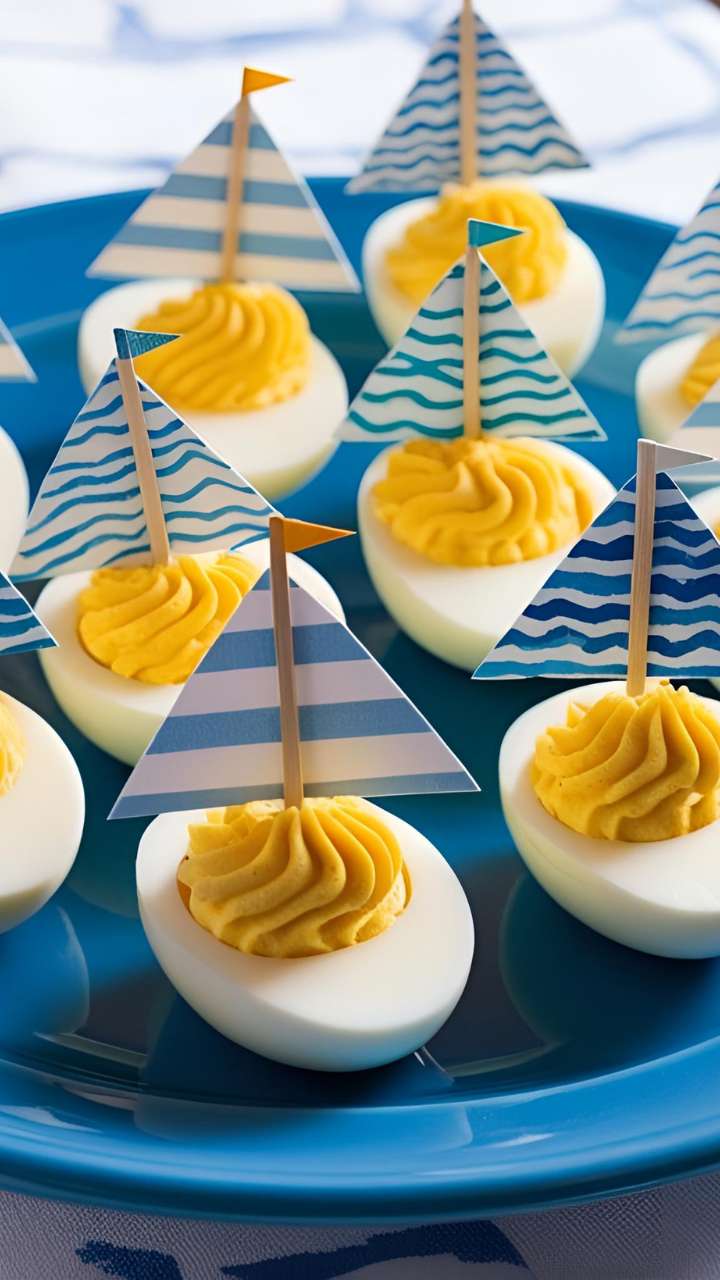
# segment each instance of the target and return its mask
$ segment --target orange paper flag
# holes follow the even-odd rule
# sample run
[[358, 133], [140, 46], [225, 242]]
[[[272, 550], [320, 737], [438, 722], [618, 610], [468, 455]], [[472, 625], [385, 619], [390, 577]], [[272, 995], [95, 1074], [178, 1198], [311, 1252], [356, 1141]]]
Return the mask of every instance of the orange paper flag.
[[281, 517], [283, 525], [285, 552], [296, 552], [343, 537], [353, 535], [352, 531]]
[[246, 96], [257, 91], [280, 84], [290, 82], [290, 78], [247, 67], [245, 67], [243, 75], [242, 90], [242, 95]]

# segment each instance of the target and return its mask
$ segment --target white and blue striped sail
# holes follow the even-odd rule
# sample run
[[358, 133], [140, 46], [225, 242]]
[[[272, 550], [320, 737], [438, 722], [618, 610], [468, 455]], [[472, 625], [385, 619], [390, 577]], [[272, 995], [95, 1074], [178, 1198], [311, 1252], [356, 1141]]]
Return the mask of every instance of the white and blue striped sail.
[[[228, 177], [235, 111], [234, 107], [204, 140], [142, 204], [89, 268], [89, 274], [123, 278], [189, 276], [215, 281], [220, 275]], [[354, 272], [304, 180], [294, 173], [251, 107], [234, 279], [271, 281], [293, 289], [344, 291], [360, 288]]]
[[[475, 678], [494, 679], [535, 676], [623, 678], [627, 671], [631, 581], [635, 523], [636, 478], [631, 480], [594, 522], [475, 673]], [[720, 675], [720, 543], [666, 473], [656, 473], [656, 499], [648, 642], [648, 676], [696, 678]]]
[[700, 467], [695, 466], [687, 472], [681, 473], [683, 491], [687, 494], [692, 494], [720, 483], [720, 380], [718, 380], [695, 407], [669, 443], [683, 449], [694, 450], [711, 455], [713, 459]]
[[[115, 359], [71, 427], [32, 507], [26, 530], [11, 571], [16, 580], [52, 577], [67, 572], [150, 563], [150, 546], [131, 439]], [[272, 507], [138, 377], [143, 411], [148, 431], [171, 550], [178, 554], [227, 549], [267, 536]]]
[[[463, 433], [463, 310], [464, 262], [459, 262], [447, 273], [418, 312], [407, 332], [376, 367], [351, 405], [339, 435], [343, 440], [393, 442], [417, 436], [446, 439]], [[603, 430], [578, 393], [532, 333], [491, 268], [481, 260], [479, 311], [479, 359], [482, 430], [500, 437], [532, 436], [545, 439], [587, 441], [605, 439]]]
[[[446, 183], [461, 181], [460, 148], [460, 79], [459, 72], [460, 20], [458, 16], [446, 26], [432, 46], [420, 76], [347, 189], [351, 193], [373, 191], [437, 190]], [[550, 169], [584, 167], [589, 164], [539, 92], [499, 38], [474, 14], [477, 76], [476, 140], [478, 173], [487, 178], [515, 173], [536, 174]]]
[[712, 190], [695, 216], [679, 231], [658, 263], [627, 318], [614, 337], [618, 343], [662, 342], [686, 333], [715, 329], [720, 322], [720, 182]]
[[7, 655], [56, 646], [56, 642], [46, 629], [28, 603], [10, 582], [4, 574], [0, 573], [0, 655]]
[[36, 376], [29, 363], [4, 323], [0, 319], [0, 381], [37, 381]]
[[[175, 705], [131, 775], [110, 816], [123, 818], [283, 797], [283, 768], [278, 687], [269, 573], [265, 574], [248, 594], [181, 692]], [[304, 791], [309, 796], [348, 794], [372, 796], [478, 790], [476, 783], [412, 703], [344, 624], [299, 586], [291, 584], [291, 609]]]

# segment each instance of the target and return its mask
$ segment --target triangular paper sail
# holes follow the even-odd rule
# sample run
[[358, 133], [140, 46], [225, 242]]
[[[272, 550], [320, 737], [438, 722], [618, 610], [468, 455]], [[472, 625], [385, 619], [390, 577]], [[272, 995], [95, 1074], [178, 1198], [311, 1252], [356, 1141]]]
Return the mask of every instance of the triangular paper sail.
[[0, 573], [0, 655], [25, 652], [48, 647], [54, 647], [56, 643], [22, 595], [15, 588], [4, 574]]
[[4, 323], [0, 319], [0, 381], [37, 381], [36, 376], [22, 352]]
[[720, 324], [720, 290], [717, 283], [720, 278], [720, 182], [712, 190], [696, 215], [679, 231], [655, 268], [629, 315], [615, 337], [616, 342], [663, 342], [684, 333], [713, 329]]
[[[149, 196], [89, 268], [89, 274], [116, 278], [190, 276], [212, 281], [220, 276], [228, 176], [235, 111], [234, 107], [158, 189]], [[246, 157], [234, 279], [272, 281], [292, 289], [342, 291], [359, 289], [354, 272], [304, 180], [294, 173], [251, 107], [249, 141]]]
[[[83, 569], [148, 563], [150, 547], [131, 439], [115, 359], [74, 422], [39, 490], [11, 574], [19, 580], [50, 577]], [[178, 554], [227, 549], [267, 536], [268, 523], [274, 509], [138, 377], [139, 385], [171, 550]]]
[[[537, 676], [623, 678], [627, 669], [631, 581], [635, 520], [636, 478], [632, 478], [595, 521], [474, 674], [476, 678], [490, 679]], [[704, 677], [720, 675], [720, 543], [666, 473], [656, 473], [656, 500], [649, 622], [647, 676]]]
[[[464, 262], [458, 262], [441, 280], [395, 347], [378, 364], [351, 405], [348, 416], [339, 433], [343, 440], [393, 442], [411, 437], [450, 438], [463, 434], [463, 306]], [[559, 440], [603, 440], [606, 435], [570, 382], [539, 343], [491, 268], [481, 261], [479, 366], [480, 370], [482, 430], [501, 436], [531, 436]]]
[[[349, 192], [378, 191], [438, 190], [446, 182], [460, 182], [460, 20], [458, 16], [448, 24], [432, 46], [421, 74], [357, 175], [346, 188]], [[535, 174], [549, 169], [584, 167], [588, 163], [521, 67], [483, 20], [474, 14], [477, 74], [477, 170], [482, 177], [494, 177], [512, 173]]]
[[[283, 794], [283, 767], [278, 689], [269, 573], [265, 574], [248, 594], [190, 679], [121, 793], [111, 817], [127, 817], [280, 798]], [[307, 592], [293, 584], [290, 591], [304, 791], [307, 796], [350, 794], [369, 796], [478, 790], [474, 781], [416, 708], [349, 630]]]

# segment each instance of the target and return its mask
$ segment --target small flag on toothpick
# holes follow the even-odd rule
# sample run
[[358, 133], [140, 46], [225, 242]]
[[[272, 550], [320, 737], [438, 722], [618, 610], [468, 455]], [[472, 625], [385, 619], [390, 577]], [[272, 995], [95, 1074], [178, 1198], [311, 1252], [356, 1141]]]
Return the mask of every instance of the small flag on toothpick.
[[247, 96], [260, 90], [284, 83], [291, 83], [291, 78], [266, 72], [245, 66], [243, 75], [242, 88], [242, 95]]

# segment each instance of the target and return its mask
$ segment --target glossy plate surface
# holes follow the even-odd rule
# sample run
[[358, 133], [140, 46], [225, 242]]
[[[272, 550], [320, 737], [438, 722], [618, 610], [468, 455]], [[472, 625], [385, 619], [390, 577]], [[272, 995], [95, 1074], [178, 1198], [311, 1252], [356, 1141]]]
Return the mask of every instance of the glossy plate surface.
[[[87, 833], [66, 887], [31, 922], [0, 938], [0, 1186], [151, 1211], [307, 1222], [445, 1218], [539, 1206], [626, 1189], [720, 1164], [720, 962], [675, 962], [633, 953], [594, 934], [555, 906], [524, 871], [501, 818], [497, 787], [497, 755], [505, 727], [531, 703], [549, 695], [539, 682], [481, 685], [432, 658], [398, 633], [373, 596], [355, 539], [320, 548], [312, 558], [336, 586], [354, 628], [449, 742], [484, 787], [481, 796], [404, 798], [387, 806], [422, 830], [448, 857], [465, 886], [476, 919], [477, 949], [469, 985], [454, 1015], [425, 1051], [388, 1068], [341, 1078], [276, 1066], [222, 1039], [182, 1002], [155, 963], [139, 923], [134, 885], [134, 857], [143, 823], [104, 821], [128, 771], [87, 743], [57, 712], [34, 657], [3, 659], [1, 685], [43, 714], [64, 735], [84, 774], [88, 803]], [[0, 387], [0, 420], [18, 442], [35, 489], [83, 398], [75, 364], [75, 334], [82, 307], [105, 286], [85, 279], [82, 271], [136, 205], [139, 195], [125, 194], [11, 214], [0, 219], [1, 308], [40, 377], [37, 386]], [[568, 223], [598, 252], [606, 274], [611, 326], [623, 316], [670, 238], [670, 227], [567, 204]], [[610, 347], [609, 327], [579, 386], [609, 433], [609, 443], [584, 450], [618, 484], [632, 471], [636, 423], [630, 393], [638, 352]], [[362, 299], [306, 299], [314, 328], [341, 359], [354, 392], [382, 349]], [[284, 505], [286, 513], [354, 527], [354, 494], [373, 447], [344, 445], [320, 477]], [[375, 197], [345, 198], [337, 182], [317, 183], [319, 198], [357, 265], [364, 228], [389, 202]]]

